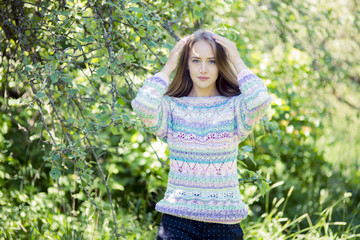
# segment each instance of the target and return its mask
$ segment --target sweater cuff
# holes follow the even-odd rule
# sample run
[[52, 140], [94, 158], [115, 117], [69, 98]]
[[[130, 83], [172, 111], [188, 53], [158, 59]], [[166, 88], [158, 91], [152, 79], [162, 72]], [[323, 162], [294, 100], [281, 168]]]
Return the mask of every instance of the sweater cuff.
[[168, 86], [169, 82], [169, 78], [168, 77], [165, 73], [161, 72], [159, 72], [154, 75], [155, 78], [155, 76], [160, 78], [164, 80]]

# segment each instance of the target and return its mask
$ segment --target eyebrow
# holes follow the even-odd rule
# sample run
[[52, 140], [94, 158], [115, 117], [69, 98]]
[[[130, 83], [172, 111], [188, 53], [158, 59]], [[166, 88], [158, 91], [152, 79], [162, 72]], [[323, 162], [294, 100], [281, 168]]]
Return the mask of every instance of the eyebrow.
[[[193, 56], [192, 58], [196, 58], [200, 59], [200, 57]], [[215, 57], [208, 57], [210, 58], [206, 58], [209, 59], [215, 59]]]

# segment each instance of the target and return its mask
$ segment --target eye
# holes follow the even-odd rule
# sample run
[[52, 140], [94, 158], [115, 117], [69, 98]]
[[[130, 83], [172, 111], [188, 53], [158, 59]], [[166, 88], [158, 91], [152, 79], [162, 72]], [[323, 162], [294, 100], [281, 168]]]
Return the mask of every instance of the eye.
[[195, 60], [192, 60], [193, 63], [196, 63], [200, 60], [193, 59]]
[[214, 64], [215, 64], [215, 60], [210, 60], [209, 63]]

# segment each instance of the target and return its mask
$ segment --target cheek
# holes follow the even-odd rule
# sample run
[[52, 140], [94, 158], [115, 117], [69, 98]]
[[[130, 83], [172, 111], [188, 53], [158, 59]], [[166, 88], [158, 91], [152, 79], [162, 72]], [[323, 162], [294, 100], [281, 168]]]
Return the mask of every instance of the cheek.
[[216, 65], [211, 68], [211, 69], [214, 74], [218, 74], [218, 70], [219, 71], [217, 66]]
[[196, 71], [196, 67], [192, 64], [188, 64], [188, 69], [190, 72], [190, 74], [195, 71]]

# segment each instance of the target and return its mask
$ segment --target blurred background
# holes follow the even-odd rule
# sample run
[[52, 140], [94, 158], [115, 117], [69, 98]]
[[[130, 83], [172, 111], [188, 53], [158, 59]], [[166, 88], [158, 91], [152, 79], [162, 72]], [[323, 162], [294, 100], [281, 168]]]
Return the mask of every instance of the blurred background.
[[360, 2], [356, 0], [233, 1], [229, 0], [206, 1], [86, 0], [33, 1], [3, 0], [0, 4], [0, 213], [0, 239], [155, 239], [161, 216], [153, 207], [162, 198], [166, 189], [169, 151], [167, 145], [155, 137], [133, 113], [130, 103], [146, 78], [160, 70], [177, 40], [201, 28], [210, 30], [235, 42], [246, 65], [264, 80], [274, 101], [268, 113], [254, 128], [254, 133], [239, 145], [238, 167], [241, 193], [250, 210], [248, 217], [241, 222], [247, 239], [356, 239], [360, 237], [359, 222], [360, 182]]

